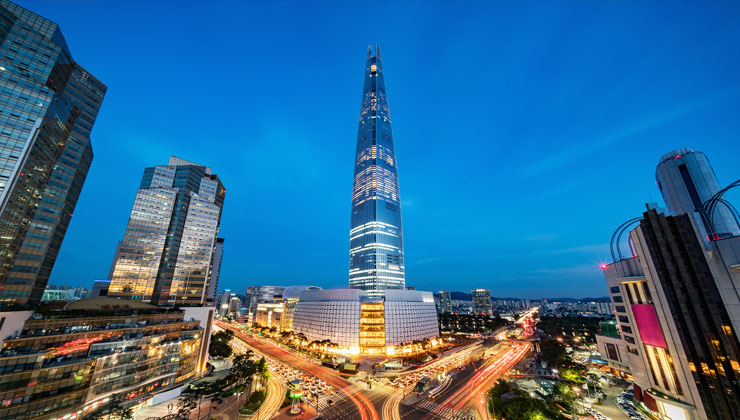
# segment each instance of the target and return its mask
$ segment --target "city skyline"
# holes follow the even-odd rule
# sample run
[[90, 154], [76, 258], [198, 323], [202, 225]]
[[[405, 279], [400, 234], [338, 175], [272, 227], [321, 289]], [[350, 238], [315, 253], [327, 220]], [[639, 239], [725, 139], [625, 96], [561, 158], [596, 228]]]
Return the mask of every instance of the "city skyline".
[[[682, 4], [658, 34], [649, 25], [666, 10], [658, 5], [625, 5], [615, 11], [607, 5], [571, 4], [572, 15], [554, 23], [547, 7], [526, 16], [543, 24], [542, 29], [526, 35], [514, 23], [489, 24], [496, 11], [526, 13], [515, 6], [480, 7], [465, 14], [466, 29], [459, 22], [437, 34], [429, 26], [437, 15], [462, 12], [440, 8], [422, 12], [416, 28], [431, 39], [382, 27], [355, 29], [339, 22], [316, 25], [348, 33], [341, 41], [300, 23], [290, 34], [307, 33], [309, 37], [278, 36], [270, 47], [260, 45], [256, 33], [276, 34], [282, 26], [268, 29], [255, 18], [253, 28], [210, 29], [204, 42], [186, 34], [187, 25], [153, 26], [167, 8], [156, 4], [149, 15], [135, 22], [135, 50], [115, 40], [118, 21], [109, 28], [92, 18], [103, 13], [129, 13], [119, 5], [20, 2], [26, 7], [61, 24], [77, 58], [111, 87], [94, 131], [96, 156], [50, 282], [91, 286], [93, 279], [105, 277], [118, 239], [122, 238], [140, 168], [172, 154], [216, 168], [230, 189], [222, 226], [225, 256], [219, 287], [240, 290], [251, 284], [316, 284], [326, 287], [346, 286], [348, 159], [354, 145], [358, 68], [363, 62], [357, 51], [377, 41], [391, 70], [386, 81], [392, 93], [406, 220], [407, 284], [424, 290], [489, 288], [495, 296], [606, 296], [598, 264], [608, 259], [608, 244], [602, 239], [646, 202], [660, 200], [652, 175], [660, 155], [683, 146], [706, 152], [723, 186], [735, 179], [732, 156], [721, 151], [734, 143], [738, 124], [732, 115], [738, 105], [737, 34], [726, 32], [731, 25], [694, 25], [699, 12], [709, 21], [729, 22], [739, 9], [727, 5], [708, 11]], [[230, 57], [248, 81], [249, 89], [220, 84], [197, 97], [208, 106], [185, 106], [190, 89], [177, 89], [186, 78], [231, 76], [233, 69], [195, 65], [168, 74], [166, 64], [196, 54], [194, 63], [208, 62], [227, 52], [232, 38], [256, 40], [247, 44], [250, 62]], [[119, 69], [117, 60], [97, 52], [106, 41], [110, 50], [131, 53], [126, 62], [146, 63], [145, 72]], [[417, 11], [411, 6], [387, 6], [388, 26]], [[235, 5], [245, 17], [270, 15], [270, 5]], [[177, 36], [193, 42], [197, 48], [162, 52], [155, 49], [172, 43]], [[319, 97], [298, 95], [308, 78], [324, 87]], [[223, 4], [204, 11], [206, 20], [230, 19]], [[476, 55], [468, 40], [489, 39], [491, 44]], [[574, 21], [593, 21], [577, 35], [567, 34]], [[140, 91], [151, 91], [151, 101], [130, 107]], [[631, 23], [622, 40], [613, 39], [614, 27]], [[253, 135], [232, 136], [246, 124], [255, 123]], [[186, 6], [176, 13], [187, 19], [197, 8]], [[213, 52], [202, 52], [213, 41], [226, 41]], [[98, 36], [89, 43], [79, 38], [92, 29]], [[161, 39], [148, 48], [143, 40], [154, 34]], [[323, 200], [296, 201], [294, 197], [315, 197], [318, 190]], [[105, 190], [112, 176], [117, 177], [119, 188]], [[443, 73], [448, 84], [430, 88]], [[108, 208], [106, 223], [94, 216]], [[219, 146], [202, 151], [202, 140]], [[551, 38], [561, 41], [553, 56]], [[307, 251], [301, 237], [315, 241]], [[349, 14], [355, 9], [344, 5], [339, 12]], [[642, 68], [623, 80], [622, 73]], [[284, 264], [284, 254], [291, 254], [291, 264]], [[598, 219], [583, 218], [594, 211]]]

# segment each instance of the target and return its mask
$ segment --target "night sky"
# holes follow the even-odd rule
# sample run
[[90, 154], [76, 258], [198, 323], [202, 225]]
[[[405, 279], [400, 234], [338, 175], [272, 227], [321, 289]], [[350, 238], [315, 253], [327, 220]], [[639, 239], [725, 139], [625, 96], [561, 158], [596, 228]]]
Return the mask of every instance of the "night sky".
[[[497, 297], [606, 296], [607, 290], [598, 265], [609, 258], [608, 242], [615, 227], [644, 211], [644, 203], [661, 200], [653, 174], [660, 155], [686, 145], [707, 153], [723, 186], [739, 177], [740, 87], [740, 2], [700, 1], [540, 1], [351, 2], [123, 1], [20, 1], [21, 5], [60, 24], [75, 59], [109, 87], [92, 135], [95, 158], [49, 283], [92, 286], [93, 279], [106, 277], [117, 241], [122, 238], [144, 167], [166, 163], [171, 154], [212, 167], [228, 188], [220, 235], [226, 238], [220, 285], [242, 293], [249, 284], [313, 284], [325, 287], [347, 287], [350, 208], [355, 142], [367, 45], [380, 43], [392, 116], [402, 198], [407, 284], [422, 290], [490, 288]], [[740, 192], [727, 197], [739, 204]]]

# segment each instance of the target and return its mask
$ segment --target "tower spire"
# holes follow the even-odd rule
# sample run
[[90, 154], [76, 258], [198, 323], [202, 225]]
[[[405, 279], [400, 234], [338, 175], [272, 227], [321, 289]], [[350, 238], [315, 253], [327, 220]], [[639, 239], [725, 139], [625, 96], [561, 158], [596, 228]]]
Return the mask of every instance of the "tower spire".
[[375, 56], [370, 45], [366, 66], [356, 149], [350, 236], [350, 288], [379, 291], [387, 289], [405, 289], [405, 279], [400, 195], [392, 130], [383, 72], [379, 55], [379, 46], [375, 45]]

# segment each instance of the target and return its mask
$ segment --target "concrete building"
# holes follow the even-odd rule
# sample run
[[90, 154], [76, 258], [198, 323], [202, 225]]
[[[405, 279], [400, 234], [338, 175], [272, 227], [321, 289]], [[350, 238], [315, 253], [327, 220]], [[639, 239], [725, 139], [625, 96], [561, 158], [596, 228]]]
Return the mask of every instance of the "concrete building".
[[628, 380], [632, 380], [626, 345], [619, 332], [619, 327], [615, 320], [608, 320], [600, 323], [601, 331], [595, 337], [602, 358], [608, 365], [612, 374]]

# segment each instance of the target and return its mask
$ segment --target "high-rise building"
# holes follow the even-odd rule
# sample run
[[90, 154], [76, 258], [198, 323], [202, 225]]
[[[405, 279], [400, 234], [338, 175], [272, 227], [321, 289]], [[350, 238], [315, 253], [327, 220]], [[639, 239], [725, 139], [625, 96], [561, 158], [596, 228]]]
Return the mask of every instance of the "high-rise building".
[[257, 309], [258, 303], [268, 303], [282, 300], [283, 293], [286, 288], [283, 286], [249, 286], [246, 291], [244, 305], [246, 309], [248, 322], [253, 322]]
[[225, 194], [225, 187], [210, 168], [172, 156], [168, 165], [160, 165], [145, 169], [115, 266], [108, 295], [162, 305], [185, 305], [196, 306], [206, 302], [212, 277], [211, 269], [216, 254], [220, 221]]
[[721, 200], [716, 207], [710, 221], [709, 216], [704, 213], [704, 204], [721, 190], [719, 182], [708, 159], [704, 153], [688, 148], [681, 148], [665, 154], [661, 159], [656, 169], [656, 181], [670, 214], [675, 215], [688, 214], [695, 218], [701, 234], [709, 240], [709, 237], [718, 238], [740, 235], [740, 228], [727, 202]]
[[390, 116], [379, 47], [377, 45], [374, 56], [371, 46], [368, 50], [356, 148], [351, 217], [349, 286], [353, 289], [376, 291], [405, 288], [405, 279], [400, 195], [396, 160]]
[[315, 290], [310, 289], [300, 292], [292, 316], [292, 330], [314, 341], [329, 340], [338, 344], [350, 353], [394, 355], [399, 344], [439, 337], [436, 307], [432, 293], [405, 289], [400, 201], [395, 154], [382, 66], [378, 46], [374, 54], [371, 46], [368, 50], [356, 151], [350, 237], [350, 254], [349, 289]]
[[443, 290], [439, 292], [439, 313], [443, 314], [452, 312], [451, 299], [451, 292]]
[[207, 301], [211, 302], [215, 301], [216, 297], [216, 292], [218, 289], [218, 283], [220, 275], [221, 265], [223, 258], [223, 254], [224, 238], [217, 238], [212, 263], [210, 270], [211, 274], [211, 279], [209, 283], [209, 287], [207, 295]]
[[486, 289], [476, 289], [471, 291], [472, 296], [473, 308], [473, 314], [479, 314], [492, 315], [492, 304], [490, 290]]
[[[633, 254], [605, 266], [604, 270], [626, 354], [620, 354], [619, 359], [628, 365], [634, 381], [634, 395], [639, 404], [659, 419], [684, 420], [713, 420], [736, 419], [740, 410], [740, 342], [738, 335], [740, 323], [740, 236], [736, 235], [734, 218], [724, 219], [717, 213], [710, 226], [701, 214], [704, 201], [720, 189], [705, 156], [687, 148], [665, 155], [658, 167], [658, 178], [670, 216], [649, 207], [638, 221], [639, 225], [630, 232]], [[720, 228], [722, 234], [707, 239], [705, 229]], [[625, 223], [618, 232], [620, 236], [630, 225]]]
[[0, 155], [0, 303], [27, 303], [33, 305], [40, 301], [65, 235], [93, 157], [90, 135], [107, 87], [75, 62], [58, 25], [7, 0], [0, 0], [0, 147], [3, 151]]

